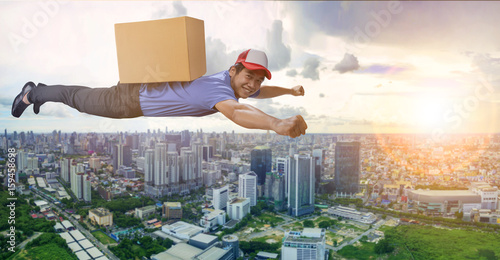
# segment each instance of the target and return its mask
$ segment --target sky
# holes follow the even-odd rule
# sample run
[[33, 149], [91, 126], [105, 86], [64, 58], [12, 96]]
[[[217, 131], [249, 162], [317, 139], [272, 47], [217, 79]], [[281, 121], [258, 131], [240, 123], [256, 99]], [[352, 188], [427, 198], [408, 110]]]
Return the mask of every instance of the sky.
[[87, 132], [146, 131], [150, 129], [188, 130], [195, 131], [201, 128], [205, 132], [266, 132], [246, 129], [234, 124], [219, 113], [205, 117], [110, 119], [83, 114], [62, 104], [48, 103], [42, 106], [40, 114], [35, 116], [30, 106], [19, 119], [12, 117], [10, 112], [13, 99], [27, 81], [47, 84], [80, 85], [92, 87], [110, 87], [119, 81], [114, 32], [114, 24], [119, 23], [171, 18], [185, 15], [204, 20], [206, 41], [207, 75], [227, 69], [234, 63], [239, 53], [249, 48], [266, 51], [273, 77], [263, 84], [287, 87], [302, 85], [306, 91], [303, 97], [284, 96], [265, 100], [248, 99], [239, 101], [252, 105], [277, 118], [285, 118], [298, 114], [302, 115], [308, 124], [308, 133], [426, 133], [441, 136], [454, 133], [500, 133], [500, 34], [497, 27], [500, 22], [500, 2], [400, 1], [385, 2], [283, 1], [190, 1], [177, 2], [157, 1], [104, 1], [66, 2], [51, 0], [43, 1], [0, 2], [0, 126], [11, 131], [51, 132], [55, 130]]

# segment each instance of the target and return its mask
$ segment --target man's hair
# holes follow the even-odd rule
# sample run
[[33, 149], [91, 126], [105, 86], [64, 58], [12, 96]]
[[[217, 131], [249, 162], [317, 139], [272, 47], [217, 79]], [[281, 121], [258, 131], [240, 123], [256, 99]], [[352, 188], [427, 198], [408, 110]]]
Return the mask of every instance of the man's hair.
[[243, 64], [242, 63], [238, 63], [232, 66], [233, 67], [236, 69], [236, 74], [238, 74], [245, 68]]

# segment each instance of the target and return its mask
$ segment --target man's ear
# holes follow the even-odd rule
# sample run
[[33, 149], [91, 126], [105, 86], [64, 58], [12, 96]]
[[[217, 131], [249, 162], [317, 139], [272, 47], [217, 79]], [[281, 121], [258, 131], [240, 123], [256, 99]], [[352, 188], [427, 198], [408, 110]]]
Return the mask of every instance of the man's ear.
[[233, 65], [229, 70], [229, 74], [231, 78], [232, 77], [236, 74], [236, 69]]

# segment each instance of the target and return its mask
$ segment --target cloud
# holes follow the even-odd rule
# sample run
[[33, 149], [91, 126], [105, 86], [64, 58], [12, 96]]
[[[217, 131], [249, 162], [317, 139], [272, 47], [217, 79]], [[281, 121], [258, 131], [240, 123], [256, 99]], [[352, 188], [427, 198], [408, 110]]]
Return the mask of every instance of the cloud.
[[396, 74], [401, 73], [410, 69], [411, 66], [401, 65], [395, 66], [397, 65], [391, 65], [375, 64], [358, 71], [357, 73], [379, 74]]
[[183, 5], [181, 1], [176, 1], [172, 3], [174, 4], [157, 3], [153, 3], [153, 7], [155, 11], [152, 14], [152, 18], [155, 19], [161, 19], [177, 17], [182, 16], [186, 16], [187, 14], [187, 10], [185, 6]]
[[187, 14], [187, 10], [184, 6], [181, 1], [176, 1], [173, 3], [174, 11], [174, 16], [186, 16]]
[[298, 74], [297, 70], [293, 69], [286, 72], [286, 74], [287, 76], [294, 77]]
[[254, 106], [266, 113], [274, 117], [282, 119], [291, 117], [297, 115], [301, 115], [305, 117], [309, 115], [304, 107], [296, 107], [288, 105], [282, 105], [277, 102], [275, 102], [271, 99], [258, 99]]
[[207, 71], [206, 75], [210, 75], [224, 70], [230, 69], [228, 68], [233, 65], [237, 58], [240, 53], [244, 51], [244, 49], [228, 52], [226, 45], [219, 39], [215, 39], [207, 36], [206, 41], [206, 51]]
[[359, 64], [358, 60], [354, 55], [347, 53], [345, 53], [344, 58], [339, 63], [335, 65], [334, 70], [334, 71], [338, 71], [342, 74], [347, 72], [352, 71], [359, 69]]
[[291, 57], [291, 48], [283, 43], [282, 37], [283, 31], [283, 26], [281, 20], [275, 20], [272, 25], [271, 30], [267, 32], [267, 42], [268, 52], [267, 52], [269, 59], [269, 68], [272, 72], [272, 70], [279, 70], [286, 67], [290, 61]]
[[304, 63], [304, 68], [301, 74], [304, 78], [309, 78], [313, 80], [319, 80], [319, 69], [320, 63], [319, 58], [315, 57], [309, 57]]

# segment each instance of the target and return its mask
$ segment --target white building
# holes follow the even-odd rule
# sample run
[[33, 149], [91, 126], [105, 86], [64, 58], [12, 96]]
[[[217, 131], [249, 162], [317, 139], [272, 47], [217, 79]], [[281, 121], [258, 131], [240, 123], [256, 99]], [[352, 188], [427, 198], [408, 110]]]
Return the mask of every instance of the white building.
[[229, 191], [228, 190], [228, 185], [226, 185], [226, 186], [218, 188], [214, 188], [213, 191], [213, 205], [214, 209], [219, 210], [220, 210], [224, 209], [227, 205]]
[[251, 206], [255, 206], [257, 202], [257, 174], [252, 171], [239, 175], [239, 185], [238, 196], [244, 198], [249, 198], [250, 200], [250, 204]]
[[374, 223], [377, 219], [377, 217], [372, 213], [362, 213], [354, 209], [348, 207], [336, 206], [335, 206], [328, 209], [328, 213], [336, 217], [340, 217], [351, 220], [366, 224], [370, 224]]
[[475, 183], [471, 183], [471, 185], [470, 190], [476, 194], [480, 195], [481, 197], [481, 209], [486, 209], [495, 210], [497, 209], [498, 199], [499, 192], [497, 187], [493, 187], [487, 183], [483, 182], [473, 182]]
[[203, 232], [205, 230], [202, 228], [182, 221], [178, 221], [170, 225], [166, 225], [162, 226], [162, 231], [167, 234], [175, 237], [180, 239], [187, 240], [192, 237]]
[[285, 232], [285, 237], [282, 246], [281, 255], [281, 259], [286, 260], [325, 260], [325, 230], [317, 228], [304, 228], [304, 231], [293, 231]]
[[229, 218], [233, 219], [240, 220], [248, 214], [250, 213], [250, 199], [248, 198], [244, 198], [238, 197], [228, 202], [227, 203], [227, 207], [226, 211], [229, 217]]
[[222, 210], [217, 210], [217, 209], [205, 214], [200, 220], [200, 225], [204, 227], [207, 231], [212, 228], [217, 227], [217, 225], [224, 225], [226, 222], [226, 212]]

